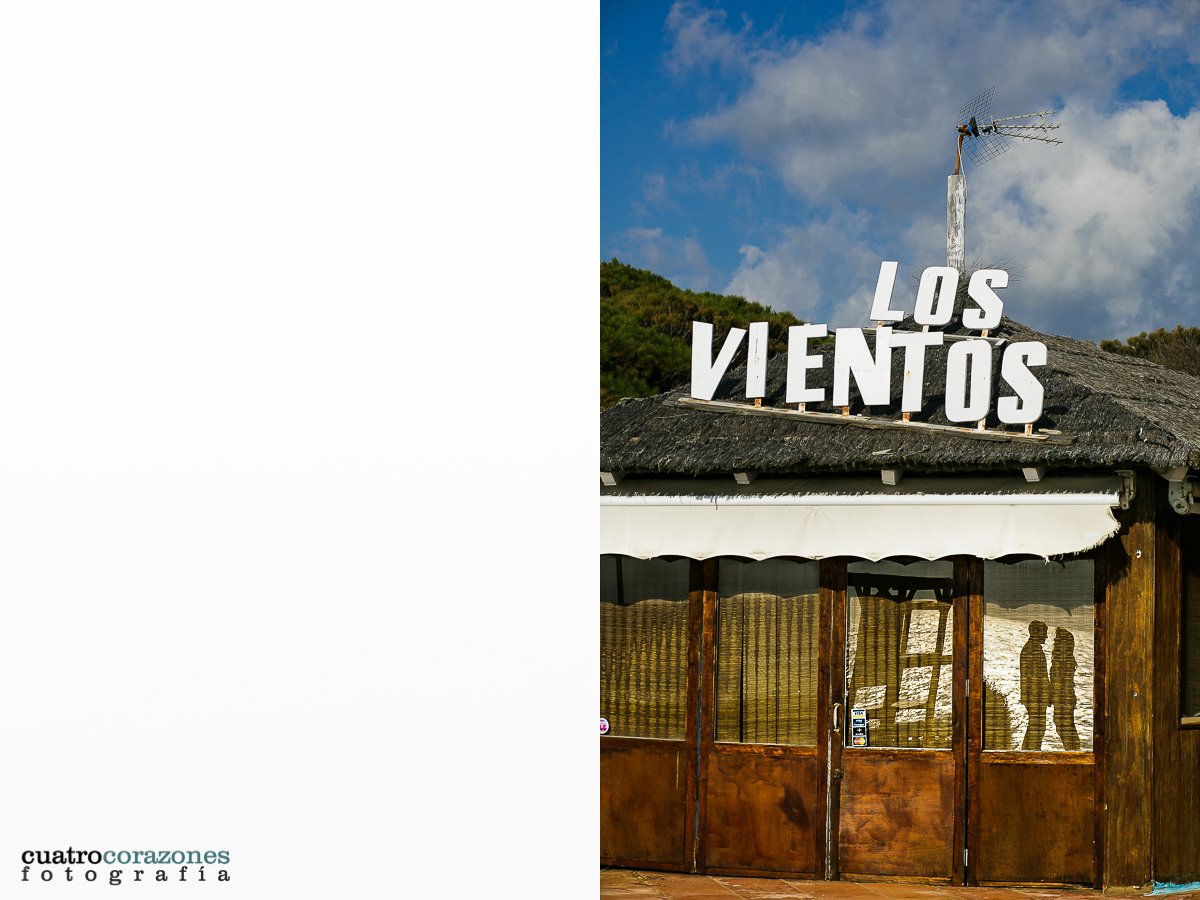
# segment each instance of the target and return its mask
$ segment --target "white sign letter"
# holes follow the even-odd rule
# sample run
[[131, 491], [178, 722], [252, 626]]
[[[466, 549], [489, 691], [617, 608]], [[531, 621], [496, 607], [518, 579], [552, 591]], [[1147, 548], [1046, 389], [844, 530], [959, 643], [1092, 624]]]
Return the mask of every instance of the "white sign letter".
[[822, 338], [827, 336], [828, 330], [826, 324], [807, 324], [789, 327], [789, 332], [786, 403], [822, 402], [825, 398], [825, 388], [808, 388], [806, 384], [807, 369], [820, 368], [823, 364], [823, 355], [808, 355], [808, 339], [813, 338]]
[[962, 316], [962, 323], [967, 329], [978, 330], [996, 328], [1000, 322], [1004, 303], [992, 288], [1005, 288], [1008, 284], [1008, 272], [996, 269], [976, 270], [972, 275], [968, 287], [968, 296], [978, 304], [979, 309], [965, 309]]
[[894, 261], [882, 261], [876, 289], [869, 319], [876, 322], [889, 321], [901, 321], [904, 316], [903, 310], [895, 310], [890, 308], [890, 303], [897, 271], [898, 263]]
[[852, 372], [865, 405], [872, 406], [887, 406], [890, 402], [890, 381], [891, 367], [890, 356], [892, 328], [884, 326], [876, 329], [876, 351], [873, 358], [861, 328], [837, 328], [835, 334], [834, 379], [833, 402], [835, 406], [849, 406], [849, 380]]
[[1044, 387], [1029, 370], [1027, 365], [1042, 366], [1047, 363], [1047, 348], [1043, 342], [1013, 342], [1005, 350], [1001, 365], [1001, 377], [1016, 392], [1016, 396], [1001, 397], [997, 404], [998, 419], [1007, 424], [1023, 424], [1036, 422], [1042, 414], [1044, 397]]
[[760, 398], [765, 396], [766, 388], [768, 344], [768, 322], [757, 322], [749, 324], [749, 342], [747, 372], [746, 398]]
[[723, 376], [746, 333], [745, 329], [731, 328], [717, 359], [714, 365], [711, 360], [713, 326], [707, 323], [693, 322], [691, 388], [691, 396], [696, 399], [711, 400]]
[[[946, 417], [953, 422], [975, 422], [987, 416], [991, 397], [991, 344], [985, 340], [971, 340], [955, 343], [950, 349], [947, 356], [946, 389]], [[970, 379], [968, 384], [968, 361], [970, 365]]]
[[957, 268], [946, 266], [933, 266], [925, 269], [921, 276], [914, 314], [914, 319], [917, 324], [931, 326], [944, 326], [952, 320], [959, 275]]
[[919, 412], [923, 404], [923, 392], [925, 349], [931, 346], [941, 346], [944, 342], [943, 332], [915, 332], [913, 333], [894, 333], [891, 338], [892, 347], [905, 347], [905, 355], [901, 412]]

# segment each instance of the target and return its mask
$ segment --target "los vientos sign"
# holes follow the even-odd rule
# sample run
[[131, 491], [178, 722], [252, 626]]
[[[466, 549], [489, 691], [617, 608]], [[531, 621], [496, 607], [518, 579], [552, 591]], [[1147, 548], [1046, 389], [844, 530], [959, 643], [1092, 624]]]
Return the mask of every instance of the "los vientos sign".
[[[853, 377], [865, 406], [889, 406], [893, 397], [891, 355], [894, 349], [904, 351], [904, 374], [901, 389], [901, 412], [914, 413], [923, 409], [925, 350], [946, 343], [943, 331], [897, 331], [882, 323], [903, 321], [905, 312], [891, 307], [898, 262], [882, 262], [869, 319], [881, 323], [874, 331], [875, 345], [873, 354], [862, 327], [834, 329], [832, 406], [849, 407], [850, 381]], [[966, 292], [971, 303], [962, 311], [961, 324], [968, 330], [981, 332], [980, 338], [954, 340], [946, 355], [945, 415], [950, 422], [978, 422], [991, 412], [993, 393], [993, 353], [999, 348], [981, 335], [999, 324], [1004, 304], [994, 290], [1008, 286], [1008, 273], [997, 268], [973, 272]], [[1031, 368], [1047, 364], [1046, 344], [1035, 340], [1003, 344], [999, 377], [1013, 393], [1000, 396], [995, 407], [997, 418], [1005, 424], [1035, 423], [1043, 410], [1043, 387]], [[748, 331], [732, 327], [715, 361], [712, 357], [713, 325], [694, 321], [692, 342], [691, 397], [709, 401]], [[826, 366], [824, 354], [810, 352], [809, 341], [829, 336], [826, 324], [808, 324], [789, 327], [786, 403], [826, 403], [826, 388], [807, 386], [808, 371]], [[912, 317], [917, 324], [932, 329], [947, 326], [953, 317], [959, 274], [955, 267], [934, 266], [923, 270]], [[769, 323], [757, 322], [750, 324], [745, 397], [751, 399], [765, 396]]]

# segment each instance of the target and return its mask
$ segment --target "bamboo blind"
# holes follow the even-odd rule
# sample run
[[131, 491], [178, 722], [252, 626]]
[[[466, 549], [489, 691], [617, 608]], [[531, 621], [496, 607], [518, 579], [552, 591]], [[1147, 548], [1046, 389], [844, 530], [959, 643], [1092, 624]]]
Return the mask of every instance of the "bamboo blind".
[[722, 559], [719, 580], [716, 687], [716, 741], [811, 746], [816, 744], [816, 721], [819, 603], [817, 563], [782, 560], [748, 562]]
[[601, 561], [601, 664], [600, 673], [601, 715], [609, 720], [611, 735], [681, 740], [685, 735], [688, 613], [688, 560], [641, 560], [625, 557], [604, 556]]

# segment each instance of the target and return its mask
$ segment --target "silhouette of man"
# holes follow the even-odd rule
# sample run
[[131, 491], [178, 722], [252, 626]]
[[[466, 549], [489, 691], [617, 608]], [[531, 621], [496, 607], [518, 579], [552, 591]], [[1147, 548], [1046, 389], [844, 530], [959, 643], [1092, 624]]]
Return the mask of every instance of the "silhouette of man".
[[1074, 655], [1074, 638], [1071, 632], [1062, 628], [1056, 628], [1051, 655], [1051, 663], [1049, 673], [1050, 698], [1053, 705], [1053, 722], [1066, 751], [1079, 750], [1080, 741], [1074, 720], [1074, 714], [1077, 703], [1074, 680], [1077, 665]]
[[1022, 747], [1025, 750], [1040, 750], [1047, 725], [1047, 708], [1051, 705], [1049, 680], [1046, 655], [1043, 645], [1047, 637], [1047, 624], [1035, 619], [1028, 627], [1030, 637], [1020, 653], [1020, 677], [1021, 703], [1026, 707], [1028, 722]]

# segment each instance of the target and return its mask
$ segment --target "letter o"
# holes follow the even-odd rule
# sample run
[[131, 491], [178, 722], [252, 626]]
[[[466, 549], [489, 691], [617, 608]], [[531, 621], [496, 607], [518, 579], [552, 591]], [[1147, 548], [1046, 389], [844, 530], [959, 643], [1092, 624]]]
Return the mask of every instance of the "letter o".
[[[973, 422], [985, 418], [989, 410], [991, 395], [991, 371], [992, 347], [988, 341], [980, 339], [958, 342], [952, 345], [947, 355], [946, 385], [945, 402], [947, 419], [953, 422]], [[970, 365], [970, 378], [968, 383], [968, 361]]]
[[[922, 273], [913, 317], [917, 324], [941, 327], [949, 323], [953, 317], [959, 274], [956, 268], [948, 266], [933, 266], [925, 269]], [[935, 298], [938, 304], [934, 309]]]

